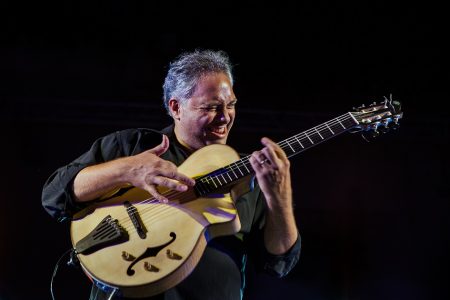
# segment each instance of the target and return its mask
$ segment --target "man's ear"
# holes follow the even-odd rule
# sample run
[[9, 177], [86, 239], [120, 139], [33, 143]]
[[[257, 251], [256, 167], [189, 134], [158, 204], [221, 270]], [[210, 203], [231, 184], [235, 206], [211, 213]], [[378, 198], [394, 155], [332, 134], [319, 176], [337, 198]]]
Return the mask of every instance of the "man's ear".
[[181, 105], [180, 101], [175, 99], [170, 99], [169, 102], [168, 101], [170, 111], [173, 117], [173, 118], [178, 120], [180, 119], [180, 115]]

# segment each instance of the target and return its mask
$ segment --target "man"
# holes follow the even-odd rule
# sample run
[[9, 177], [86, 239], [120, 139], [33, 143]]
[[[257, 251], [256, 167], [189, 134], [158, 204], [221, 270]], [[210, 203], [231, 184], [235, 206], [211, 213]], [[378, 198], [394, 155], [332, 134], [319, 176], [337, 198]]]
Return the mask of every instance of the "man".
[[[108, 192], [128, 184], [145, 190], [160, 202], [169, 202], [168, 198], [155, 187], [162, 186], [182, 193], [195, 185], [195, 181], [178, 171], [177, 167], [193, 152], [210, 144], [225, 144], [234, 121], [237, 99], [233, 91], [233, 79], [229, 59], [224, 52], [207, 50], [183, 54], [171, 64], [164, 85], [164, 105], [175, 123], [160, 132], [148, 129], [131, 129], [117, 132], [97, 140], [89, 151], [68, 165], [59, 169], [48, 179], [43, 191], [43, 205], [50, 214], [60, 220], [69, 219], [76, 212]], [[235, 200], [242, 230], [236, 235], [217, 238], [210, 241], [197, 266], [189, 276], [175, 287], [159, 295], [163, 299], [241, 299], [245, 283], [245, 269], [247, 256], [264, 270], [279, 277], [286, 275], [298, 261], [300, 250], [300, 239], [293, 214], [291, 181], [288, 160], [282, 149], [268, 138], [262, 138], [263, 148], [251, 154], [250, 161], [258, 183], [252, 191]], [[107, 299], [109, 295], [94, 285], [90, 299]]]

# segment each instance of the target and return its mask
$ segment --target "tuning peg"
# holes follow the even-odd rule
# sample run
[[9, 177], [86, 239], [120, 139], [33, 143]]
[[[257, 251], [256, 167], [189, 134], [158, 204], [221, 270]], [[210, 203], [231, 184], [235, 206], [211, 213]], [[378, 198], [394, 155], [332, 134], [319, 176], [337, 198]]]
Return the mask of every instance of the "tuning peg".
[[367, 132], [362, 132], [361, 136], [362, 136], [365, 141], [370, 142], [374, 139], [374, 137], [371, 132], [369, 132], [365, 131]]
[[380, 135], [380, 131], [376, 130], [374, 130], [370, 133], [372, 134], [372, 138], [375, 138], [379, 136]]
[[377, 130], [370, 130], [372, 131], [368, 131], [362, 132], [362, 138], [368, 142], [369, 142], [374, 139], [380, 135], [380, 132]]
[[379, 130], [382, 134], [384, 134], [390, 131], [390, 128], [387, 126], [381, 126], [380, 125]]
[[400, 126], [398, 122], [396, 123], [394, 122], [390, 124], [390, 129], [395, 130], [397, 130]]
[[391, 122], [390, 127], [390, 128], [394, 130], [398, 129], [400, 125], [399, 122], [399, 116], [395, 116], [393, 119], [393, 122]]

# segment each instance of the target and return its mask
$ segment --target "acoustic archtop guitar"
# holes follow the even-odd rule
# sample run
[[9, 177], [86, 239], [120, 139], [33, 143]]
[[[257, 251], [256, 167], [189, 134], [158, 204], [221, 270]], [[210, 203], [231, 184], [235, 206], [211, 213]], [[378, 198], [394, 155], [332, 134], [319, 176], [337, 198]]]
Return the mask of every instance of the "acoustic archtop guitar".
[[[194, 153], [178, 168], [180, 172], [195, 179], [196, 183], [194, 187], [185, 192], [177, 192], [166, 189], [159, 189], [170, 201], [166, 203], [160, 203], [144, 190], [134, 187], [122, 188], [115, 194], [93, 204], [75, 215], [71, 223], [71, 238], [75, 253], [85, 273], [102, 289], [127, 297], [137, 298], [150, 296], [163, 292], [176, 285], [189, 275], [198, 263], [209, 240], [218, 236], [236, 234], [240, 229], [240, 223], [233, 199], [242, 193], [242, 188], [254, 173], [249, 162], [249, 156], [242, 158], [229, 146], [216, 144], [202, 148]], [[361, 131], [365, 137], [397, 127], [402, 115], [399, 102], [386, 98], [381, 103], [359, 108], [279, 142], [278, 145], [291, 157], [347, 131]]]

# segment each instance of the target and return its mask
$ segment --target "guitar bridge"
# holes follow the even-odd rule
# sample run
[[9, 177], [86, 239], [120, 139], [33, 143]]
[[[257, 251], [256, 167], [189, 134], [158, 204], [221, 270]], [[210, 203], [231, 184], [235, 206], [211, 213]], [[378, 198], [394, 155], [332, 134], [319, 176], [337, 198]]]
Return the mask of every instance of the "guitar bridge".
[[119, 244], [125, 242], [129, 240], [129, 236], [127, 232], [119, 225], [117, 220], [113, 220], [109, 214], [98, 224], [94, 230], [81, 240], [75, 245], [75, 249], [77, 253], [85, 254], [85, 255], [93, 253], [103, 248], [113, 245]]

